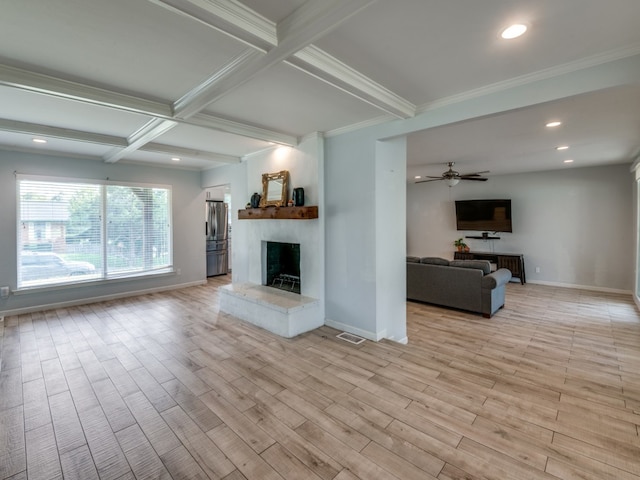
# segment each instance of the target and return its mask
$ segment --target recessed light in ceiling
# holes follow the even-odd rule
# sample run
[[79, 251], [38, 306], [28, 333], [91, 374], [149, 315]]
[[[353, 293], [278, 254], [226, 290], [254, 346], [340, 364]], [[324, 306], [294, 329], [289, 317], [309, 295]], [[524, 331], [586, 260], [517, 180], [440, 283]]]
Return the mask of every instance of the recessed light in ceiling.
[[38, 138], [33, 138], [32, 141], [34, 143], [44, 144], [48, 142], [47, 141], [46, 139]]
[[563, 163], [570, 164], [568, 163], [572, 163], [575, 161], [572, 159], [567, 159], [566, 161], [565, 159]]
[[519, 37], [524, 34], [527, 30], [527, 25], [521, 23], [519, 24], [515, 24], [511, 25], [503, 30], [500, 35], [502, 39], [513, 39]]
[[550, 121], [552, 122], [548, 122], [545, 126], [551, 128], [559, 126], [563, 123], [559, 121]]
[[560, 151], [569, 149], [569, 146], [563, 145], [564, 146], [560, 146], [556, 147], [556, 150]]
[[419, 179], [422, 177], [418, 175], [419, 176], [415, 176], [414, 179]]
[[178, 157], [172, 157], [171, 160], [175, 162], [178, 162], [182, 160]]

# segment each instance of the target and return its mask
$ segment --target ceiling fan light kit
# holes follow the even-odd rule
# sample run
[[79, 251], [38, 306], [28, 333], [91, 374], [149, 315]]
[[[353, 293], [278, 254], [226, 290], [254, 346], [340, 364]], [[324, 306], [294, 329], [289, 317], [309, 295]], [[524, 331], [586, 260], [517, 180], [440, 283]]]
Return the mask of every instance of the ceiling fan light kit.
[[450, 188], [458, 184], [460, 180], [459, 178], [448, 178], [446, 181], [447, 184]]

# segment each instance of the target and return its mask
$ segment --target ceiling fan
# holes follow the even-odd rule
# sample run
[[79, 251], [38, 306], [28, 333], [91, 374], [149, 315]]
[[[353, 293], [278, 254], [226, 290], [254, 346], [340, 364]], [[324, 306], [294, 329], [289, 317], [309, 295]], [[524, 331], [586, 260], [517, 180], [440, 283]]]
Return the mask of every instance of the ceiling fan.
[[489, 171], [484, 171], [476, 172], [468, 174], [462, 174], [452, 169], [454, 162], [448, 162], [449, 169], [445, 172], [439, 177], [425, 176], [426, 180], [421, 180], [414, 183], [421, 183], [441, 180], [445, 180], [449, 187], [452, 187], [458, 184], [460, 180], [486, 181], [489, 180], [485, 177], [482, 177], [481, 174], [489, 173]]

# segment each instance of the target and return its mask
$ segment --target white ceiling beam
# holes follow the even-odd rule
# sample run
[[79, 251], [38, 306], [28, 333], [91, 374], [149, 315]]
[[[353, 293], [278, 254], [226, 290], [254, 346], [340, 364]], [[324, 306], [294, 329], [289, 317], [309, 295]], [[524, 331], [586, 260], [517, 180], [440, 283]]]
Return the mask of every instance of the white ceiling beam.
[[287, 63], [355, 97], [399, 118], [409, 118], [415, 116], [416, 110], [415, 105], [377, 83], [317, 47], [310, 45], [288, 59]]
[[[0, 85], [55, 97], [77, 101], [83, 103], [135, 113], [157, 118], [172, 119], [172, 106], [110, 91], [75, 82], [65, 80], [3, 65], [0, 65]], [[190, 118], [188, 122], [182, 122], [224, 132], [232, 133], [249, 138], [290, 145], [296, 145], [298, 141], [295, 137], [278, 132], [226, 120], [209, 115], [199, 115], [195, 118]], [[180, 123], [181, 119], [174, 119]]]
[[295, 10], [277, 25], [278, 47], [285, 49], [284, 45], [291, 44], [296, 51], [300, 50], [333, 30], [339, 25], [377, 0], [307, 0], [304, 4]]
[[204, 24], [232, 37], [264, 53], [277, 44], [277, 35], [275, 23], [236, 0], [148, 0], [151, 2]]
[[241, 158], [234, 156], [199, 150], [172, 146], [151, 142], [138, 149], [141, 151], [152, 152], [174, 157], [197, 159], [211, 161], [221, 163], [233, 164], [241, 162]]
[[178, 122], [162, 119], [152, 119], [141, 128], [130, 136], [127, 140], [128, 145], [123, 148], [115, 148], [103, 156], [104, 161], [108, 163], [114, 163], [124, 158], [129, 154], [137, 150], [154, 139], [176, 126]]
[[54, 127], [38, 124], [4, 119], [0, 119], [0, 131], [5, 131], [43, 137], [74, 141], [118, 147], [126, 147], [127, 143], [126, 139], [114, 136], [63, 128]]
[[223, 69], [194, 89], [194, 94], [177, 106], [176, 117], [186, 118], [229, 93], [269, 68], [283, 61], [334, 29], [342, 22], [376, 0], [368, 0], [309, 0], [277, 26], [278, 44], [263, 55], [256, 52], [244, 52]]
[[[184, 15], [241, 41], [259, 51], [265, 52], [278, 45], [278, 34], [282, 37], [297, 29], [304, 29], [307, 23], [325, 10], [336, 6], [328, 1], [306, 4], [288, 18], [279, 26], [235, 0], [148, 0], [174, 12]], [[309, 45], [285, 60], [285, 62], [387, 113], [399, 118], [409, 118], [415, 115], [416, 106], [331, 56], [313, 45]], [[202, 94], [212, 82], [213, 77], [179, 101], [185, 102], [190, 95], [195, 95], [196, 91]], [[334, 9], [331, 14], [337, 16], [342, 14], [342, 10]], [[334, 2], [341, 6], [349, 2]], [[181, 105], [175, 105], [176, 110], [180, 111]], [[358, 7], [350, 13], [357, 13]]]
[[246, 49], [234, 58], [199, 85], [194, 88], [173, 104], [173, 114], [175, 118], [186, 119], [202, 110], [210, 103], [210, 91], [216, 88], [217, 84], [223, 82], [225, 77], [231, 75], [248, 65], [259, 60], [265, 54], [251, 49]]
[[[0, 119], [0, 131], [4, 131], [49, 138], [53, 138], [68, 141], [74, 141], [123, 148], [128, 146], [127, 139], [120, 137], [70, 129], [54, 127], [38, 124], [4, 119]], [[213, 152], [173, 146], [156, 143], [149, 143], [138, 150], [185, 158], [191, 158], [231, 164], [240, 162], [242, 158]]]
[[160, 117], [170, 117], [172, 113], [170, 105], [160, 103], [95, 87], [50, 76], [36, 73], [0, 64], [0, 85], [70, 100], [118, 109], [131, 112]]
[[181, 122], [184, 123], [202, 127], [264, 141], [293, 147], [298, 145], [299, 139], [295, 136], [280, 133], [249, 125], [228, 120], [202, 113], [198, 113]]

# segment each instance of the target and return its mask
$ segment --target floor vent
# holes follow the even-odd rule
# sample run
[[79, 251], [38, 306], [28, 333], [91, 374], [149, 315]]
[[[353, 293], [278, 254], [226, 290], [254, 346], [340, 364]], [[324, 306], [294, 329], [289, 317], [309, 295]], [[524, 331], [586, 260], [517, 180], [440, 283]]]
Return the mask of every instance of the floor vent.
[[346, 332], [343, 332], [339, 334], [338, 333], [337, 338], [356, 345], [361, 343], [365, 341], [365, 338], [360, 337]]

